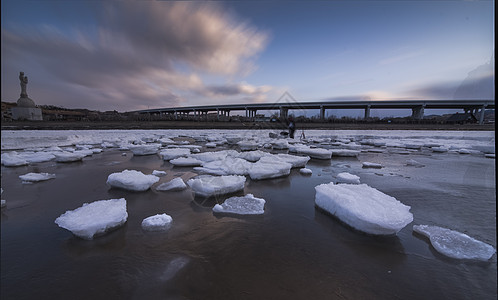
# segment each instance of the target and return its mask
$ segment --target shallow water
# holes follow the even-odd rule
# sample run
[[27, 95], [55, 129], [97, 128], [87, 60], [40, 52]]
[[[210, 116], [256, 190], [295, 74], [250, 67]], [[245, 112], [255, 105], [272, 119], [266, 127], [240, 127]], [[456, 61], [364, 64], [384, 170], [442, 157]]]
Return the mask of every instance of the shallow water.
[[[206, 199], [192, 196], [190, 189], [180, 192], [158, 192], [153, 189], [139, 194], [110, 188], [105, 184], [108, 174], [126, 169], [135, 169], [149, 174], [155, 169], [169, 172], [156, 185], [178, 176], [186, 180], [195, 175], [190, 168], [177, 168], [155, 156], [122, 156], [119, 150], [107, 150], [77, 163], [63, 163], [50, 162], [15, 168], [2, 168], [3, 199], [7, 199], [7, 207], [1, 210], [1, 299], [10, 299], [341, 299], [497, 299], [497, 261], [496, 254], [487, 262], [464, 261], [447, 258], [433, 250], [428, 240], [412, 231], [413, 224], [433, 224], [460, 231], [496, 247], [496, 216], [495, 161], [479, 155], [433, 154], [423, 150], [407, 155], [388, 153], [361, 153], [358, 158], [336, 158], [324, 161], [312, 159], [307, 165], [314, 173], [310, 176], [301, 175], [295, 168], [289, 177], [258, 181], [247, 180], [244, 192], [266, 200], [265, 213], [259, 216], [237, 217], [212, 214], [211, 207], [229, 196]], [[376, 188], [410, 206], [415, 220], [395, 236], [378, 237], [361, 234], [314, 207], [315, 186], [335, 180], [336, 174], [349, 172], [360, 176], [362, 182]], [[92, 241], [81, 240], [55, 224], [54, 220], [65, 211], [75, 209], [87, 201], [126, 197], [129, 217], [125, 226]], [[143, 232], [140, 225], [143, 218], [164, 212], [172, 216], [173, 223], [168, 232]], [[56, 179], [33, 184], [22, 184], [18, 176], [30, 172], [56, 173]], [[362, 169], [362, 161], [381, 163], [386, 167], [380, 169]], [[405, 166], [406, 159], [415, 159], [427, 166], [420, 168]]]

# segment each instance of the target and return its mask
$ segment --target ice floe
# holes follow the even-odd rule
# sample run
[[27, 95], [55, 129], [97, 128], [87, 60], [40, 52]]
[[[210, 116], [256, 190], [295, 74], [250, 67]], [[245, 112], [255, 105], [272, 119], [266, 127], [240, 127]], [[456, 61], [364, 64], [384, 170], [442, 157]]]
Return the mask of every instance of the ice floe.
[[337, 174], [337, 183], [356, 184], [360, 184], [360, 177], [356, 175], [345, 172], [344, 172]]
[[240, 148], [241, 151], [248, 151], [257, 150], [259, 145], [259, 144], [253, 141], [249, 141], [245, 140], [237, 143]]
[[291, 164], [283, 161], [274, 161], [270, 162], [266, 161], [262, 161], [263, 158], [257, 162], [251, 165], [249, 169], [249, 175], [251, 179], [256, 180], [275, 178], [290, 175], [290, 170], [293, 166]]
[[165, 149], [160, 151], [159, 155], [165, 160], [167, 161], [181, 157], [184, 157], [190, 154], [190, 149], [186, 148], [168, 148], [170, 149]]
[[159, 191], [179, 191], [183, 190], [188, 187], [187, 186], [184, 182], [182, 178], [178, 177], [167, 182], [163, 183], [156, 187], [156, 190]]
[[146, 175], [139, 171], [133, 170], [126, 170], [117, 173], [113, 173], [108, 176], [107, 183], [112, 187], [114, 187], [132, 191], [144, 191], [148, 190], [151, 186], [159, 180], [158, 176], [150, 175]]
[[159, 150], [161, 146], [160, 144], [147, 144], [143, 145], [130, 145], [129, 149], [134, 155], [139, 156], [149, 155], [156, 154]]
[[272, 145], [273, 149], [280, 150], [288, 149], [289, 148], [289, 144], [287, 140], [282, 139], [278, 139], [280, 140], [272, 141]]
[[113, 229], [121, 226], [126, 222], [128, 215], [126, 208], [126, 200], [122, 198], [120, 199], [101, 200], [90, 203], [86, 203], [82, 206], [74, 210], [67, 211], [56, 219], [55, 222], [59, 227], [69, 230], [75, 235], [81, 238], [89, 240], [93, 239], [95, 236], [104, 234]]
[[368, 162], [363, 162], [362, 165], [363, 168], [377, 168], [379, 169], [383, 167], [382, 165], [378, 163]]
[[11, 152], [7, 153], [2, 153], [1, 156], [1, 164], [7, 167], [14, 167], [27, 165], [28, 163], [25, 159], [20, 157], [17, 153], [18, 152]]
[[63, 163], [72, 162], [81, 161], [86, 155], [80, 153], [70, 152], [61, 152], [57, 153], [54, 153], [56, 162], [65, 162]]
[[244, 185], [246, 180], [245, 176], [232, 175], [228, 176], [221, 176], [201, 175], [187, 181], [187, 183], [196, 195], [207, 197], [218, 195], [227, 194], [239, 191], [244, 189]]
[[201, 166], [203, 162], [202, 161], [192, 157], [181, 157], [177, 158], [170, 160], [170, 163], [174, 165], [174, 166], [183, 167], [188, 167]]
[[232, 197], [225, 200], [224, 203], [215, 205], [212, 210], [216, 213], [222, 213], [235, 214], [246, 215], [263, 214], [264, 210], [265, 200], [261, 198], [257, 198], [252, 194], [248, 194], [241, 197]]
[[297, 156], [288, 154], [284, 154], [280, 153], [280, 154], [273, 155], [269, 155], [262, 157], [259, 161], [263, 162], [270, 163], [278, 161], [286, 162], [291, 164], [293, 169], [294, 168], [301, 168], [305, 167], [310, 158], [309, 156]]
[[228, 156], [226, 158], [219, 160], [215, 160], [203, 163], [202, 167], [194, 167], [194, 170], [204, 174], [219, 175], [245, 175], [249, 174], [249, 169], [251, 168], [252, 164], [244, 159]]
[[[312, 148], [308, 146], [304, 145], [293, 145], [289, 147], [289, 151], [292, 152], [296, 152], [299, 154], [303, 154], [316, 159], [331, 159], [332, 153], [332, 152], [333, 151], [322, 148]], [[352, 151], [354, 150], [349, 150]]]
[[157, 170], [153, 170], [152, 175], [160, 177], [163, 176], [167, 175], [168, 174], [164, 171]]
[[298, 171], [302, 174], [305, 175], [310, 175], [312, 174], [312, 170], [307, 168], [302, 168]]
[[450, 150], [447, 148], [442, 146], [440, 147], [432, 147], [431, 149], [433, 152], [440, 153], [448, 152]]
[[164, 213], [165, 214], [159, 214], [148, 217], [143, 220], [141, 224], [142, 229], [148, 231], [163, 231], [169, 229], [171, 225], [172, 219], [173, 221], [172, 217]]
[[436, 226], [424, 225], [414, 225], [413, 230], [418, 233], [428, 237], [433, 247], [440, 253], [446, 256], [457, 259], [466, 259], [486, 261], [492, 257], [496, 251], [492, 246], [480, 241], [460, 232]]
[[259, 150], [255, 150], [253, 151], [247, 151], [235, 154], [235, 157], [241, 158], [251, 162], [255, 162], [262, 158], [262, 157], [272, 155], [267, 152], [266, 152]]
[[45, 173], [26, 173], [28, 174], [20, 175], [19, 178], [24, 182], [36, 182], [43, 181], [51, 179], [56, 178], [56, 176], [55, 174]]
[[369, 234], [380, 235], [390, 235], [395, 234], [407, 225], [413, 221], [413, 215], [409, 212], [410, 207], [403, 204], [393, 197], [385, 194], [365, 184], [337, 184], [332, 183], [326, 184], [322, 184], [315, 187], [316, 193], [315, 200], [315, 204], [320, 208], [335, 216], [348, 225], [358, 230]]

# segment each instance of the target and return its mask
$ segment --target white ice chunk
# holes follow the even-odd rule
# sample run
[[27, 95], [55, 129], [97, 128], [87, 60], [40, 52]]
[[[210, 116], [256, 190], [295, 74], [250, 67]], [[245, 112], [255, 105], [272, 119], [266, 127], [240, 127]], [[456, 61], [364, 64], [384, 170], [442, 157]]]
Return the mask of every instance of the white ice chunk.
[[55, 155], [51, 154], [53, 153], [43, 152], [37, 152], [33, 153], [25, 153], [21, 154], [21, 157], [25, 159], [28, 163], [40, 163], [50, 161], [54, 159], [55, 159]]
[[117, 173], [113, 173], [108, 176], [107, 183], [108, 184], [113, 187], [120, 188], [133, 191], [145, 191], [147, 190], [160, 179], [156, 176], [152, 175], [146, 175], [139, 171], [133, 170], [126, 170]]
[[289, 144], [287, 140], [282, 139], [278, 139], [280, 140], [272, 141], [272, 145], [273, 149], [280, 150], [288, 149], [289, 148]]
[[207, 143], [204, 145], [208, 148], [216, 148], [217, 146], [217, 144], [213, 142], [209, 142], [211, 143]]
[[224, 213], [246, 215], [263, 214], [264, 210], [265, 200], [261, 198], [257, 198], [252, 195], [254, 194], [248, 194], [242, 197], [233, 197], [226, 199], [223, 204], [216, 204], [213, 208], [213, 212], [218, 213]]
[[412, 159], [408, 159], [407, 161], [406, 159], [406, 165], [409, 166], [420, 167], [424, 167], [425, 165], [417, 161]]
[[82, 154], [81, 153], [69, 152], [62, 152], [56, 153], [54, 152], [55, 157], [55, 161], [60, 162], [73, 162], [80, 161], [86, 156]]
[[17, 152], [10, 152], [8, 153], [2, 153], [1, 156], [1, 164], [7, 167], [13, 167], [27, 165], [28, 163], [25, 159], [20, 156]]
[[272, 155], [268, 155], [261, 158], [260, 161], [263, 162], [271, 163], [276, 161], [280, 161], [290, 163], [292, 166], [292, 168], [301, 168], [305, 167], [307, 162], [310, 160], [310, 156], [298, 156], [286, 154], [282, 154]]
[[55, 178], [56, 176], [55, 174], [43, 173], [26, 173], [28, 174], [20, 175], [19, 178], [24, 182], [36, 182], [43, 181]]
[[362, 152], [358, 150], [344, 149], [331, 149], [332, 153], [332, 156], [337, 157], [356, 157]]
[[240, 153], [234, 150], [221, 150], [223, 151], [207, 152], [199, 153], [190, 155], [190, 157], [193, 157], [204, 162], [209, 162], [217, 160], [222, 160], [226, 158], [227, 156], [231, 156], [238, 157], [239, 154]]
[[167, 174], [165, 171], [155, 170], [153, 170], [152, 175], [157, 176], [159, 177], [164, 176]]
[[363, 162], [362, 165], [363, 168], [380, 168], [384, 167], [382, 165], [378, 163], [368, 162]]
[[263, 158], [256, 163], [252, 164], [249, 170], [249, 175], [251, 179], [256, 180], [266, 179], [280, 177], [289, 175], [292, 165], [289, 163], [277, 160], [271, 162], [267, 161], [262, 161]]
[[346, 172], [342, 172], [337, 175], [337, 183], [356, 184], [360, 184], [360, 177], [356, 175], [351, 174]]
[[439, 253], [452, 258], [461, 259], [469, 259], [485, 261], [490, 259], [496, 251], [492, 246], [477, 240], [457, 231], [452, 230], [436, 226], [422, 225], [414, 225], [413, 230], [418, 233], [423, 235], [429, 238], [432, 245]]
[[322, 209], [335, 216], [345, 223], [354, 228], [369, 234], [380, 235], [388, 235], [395, 234], [407, 225], [413, 221], [413, 215], [409, 212], [410, 207], [403, 204], [393, 197], [385, 194], [365, 184], [354, 185], [352, 184], [340, 184], [336, 185], [332, 182], [328, 184], [322, 184], [315, 187], [316, 192], [315, 201], [316, 205]]
[[186, 148], [171, 148], [169, 149], [165, 149], [161, 151], [160, 150], [160, 155], [163, 159], [168, 161], [176, 158], [183, 157], [184, 157], [190, 154], [190, 149]]
[[149, 155], [156, 154], [160, 148], [162, 146], [159, 144], [147, 144], [143, 145], [130, 145], [129, 149], [134, 155], [139, 156]]
[[434, 152], [440, 153], [447, 152], [448, 152], [449, 149], [445, 147], [441, 146], [439, 147], [433, 147], [430, 149]]
[[222, 160], [216, 160], [204, 163], [203, 163], [202, 167], [194, 167], [194, 170], [205, 174], [220, 175], [245, 175], [249, 174], [249, 170], [253, 164], [245, 160], [240, 158], [235, 158], [229, 156]]
[[253, 141], [249, 141], [245, 140], [237, 143], [239, 146], [241, 151], [248, 151], [257, 150], [259, 145], [259, 144]]
[[458, 152], [460, 154], [471, 154], [471, 151], [468, 149], [467, 149], [461, 148], [463, 149], [459, 149]]
[[172, 217], [164, 213], [165, 214], [159, 214], [145, 218], [142, 222], [141, 225], [142, 229], [148, 231], [162, 231], [167, 230], [171, 226], [172, 218]]
[[201, 166], [203, 162], [202, 161], [192, 157], [180, 157], [178, 158], [177, 158], [170, 160], [170, 163], [174, 165], [174, 166], [185, 167]]
[[178, 177], [173, 179], [168, 182], [163, 183], [158, 186], [157, 186], [156, 190], [159, 191], [179, 191], [183, 190], [187, 187], [182, 178]]
[[126, 221], [128, 216], [126, 208], [126, 200], [122, 198], [120, 199], [102, 200], [84, 204], [75, 210], [67, 211], [56, 219], [55, 222], [59, 227], [69, 230], [75, 235], [81, 238], [89, 240], [93, 239], [96, 235], [100, 235], [105, 233], [124, 224]]
[[202, 175], [191, 179], [186, 182], [191, 188], [195, 194], [203, 196], [208, 197], [216, 195], [227, 194], [239, 191], [244, 189], [244, 185], [246, 180], [246, 176], [239, 176], [235, 175], [227, 176], [220, 176]]
[[236, 157], [244, 159], [251, 162], [255, 162], [259, 160], [261, 158], [265, 156], [272, 155], [267, 152], [265, 152], [260, 150], [256, 150], [254, 151], [250, 151], [242, 152], [237, 154]]
[[[297, 152], [297, 153], [306, 155], [312, 158], [319, 159], [330, 159], [332, 155], [332, 151], [322, 148], [311, 148], [307, 146], [301, 145], [292, 145], [294, 146], [289, 148], [289, 151], [293, 152]], [[352, 151], [354, 150], [349, 150]]]
[[302, 168], [298, 171], [302, 174], [305, 175], [310, 175], [312, 174], [312, 170], [307, 168]]

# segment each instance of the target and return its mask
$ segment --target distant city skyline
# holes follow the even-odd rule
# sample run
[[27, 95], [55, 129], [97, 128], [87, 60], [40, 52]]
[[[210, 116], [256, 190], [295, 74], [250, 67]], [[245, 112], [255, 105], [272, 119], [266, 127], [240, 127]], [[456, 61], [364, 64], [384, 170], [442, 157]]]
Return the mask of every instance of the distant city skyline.
[[[1, 48], [2, 69], [1, 92], [2, 101], [14, 102], [20, 97], [19, 72], [23, 71], [29, 78], [27, 93], [39, 105], [49, 105], [105, 111], [114, 110], [122, 112], [143, 109], [182, 106], [274, 102], [287, 91], [298, 101], [433, 99], [494, 99], [494, 1], [239, 1], [199, 2], [149, 1], [21, 1], [7, 0], [1, 2]], [[380, 117], [404, 113], [395, 111], [377, 112], [373, 110], [371, 115]], [[347, 113], [360, 116], [362, 111]]]

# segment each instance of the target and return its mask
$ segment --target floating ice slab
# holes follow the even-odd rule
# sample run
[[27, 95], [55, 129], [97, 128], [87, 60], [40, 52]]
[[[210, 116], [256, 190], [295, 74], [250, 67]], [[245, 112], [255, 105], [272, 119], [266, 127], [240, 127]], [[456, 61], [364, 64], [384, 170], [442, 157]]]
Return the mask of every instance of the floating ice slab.
[[134, 155], [139, 156], [149, 155], [156, 154], [160, 148], [162, 146], [159, 144], [147, 144], [145, 145], [131, 145], [129, 148], [129, 149]]
[[472, 238], [465, 234], [455, 231], [437, 226], [421, 225], [414, 225], [413, 230], [418, 233], [423, 235], [429, 238], [432, 245], [439, 253], [452, 258], [461, 259], [468, 259], [485, 261], [490, 259], [496, 251], [492, 246]]
[[26, 173], [28, 174], [20, 175], [19, 178], [24, 182], [36, 182], [43, 181], [55, 178], [56, 176], [55, 174], [43, 173]]
[[142, 222], [141, 225], [142, 229], [148, 231], [163, 231], [169, 229], [171, 225], [172, 219], [172, 217], [164, 213], [165, 214], [159, 214], [145, 218]]
[[60, 162], [73, 162], [80, 161], [86, 156], [80, 153], [62, 152], [58, 152], [60, 153], [54, 153], [55, 157], [55, 161]]
[[184, 157], [190, 154], [190, 149], [186, 148], [171, 148], [169, 149], [165, 149], [161, 151], [160, 150], [160, 155], [163, 159], [168, 161], [176, 158], [183, 157]]
[[319, 159], [330, 159], [332, 155], [332, 151], [322, 148], [311, 148], [307, 146], [298, 145], [297, 147], [293, 147], [293, 152], [297, 152], [297, 153], [306, 155], [312, 158]]
[[163, 176], [167, 175], [168, 174], [164, 171], [157, 170], [153, 170], [152, 175], [160, 177]]
[[249, 170], [253, 164], [241, 158], [235, 158], [229, 156], [222, 160], [217, 160], [204, 163], [202, 167], [196, 167], [193, 169], [203, 174], [220, 175], [245, 175], [249, 174]]
[[312, 170], [307, 168], [302, 168], [298, 171], [302, 174], [305, 175], [310, 175], [312, 174]]
[[406, 165], [410, 166], [419, 167], [424, 167], [425, 165], [417, 161], [412, 159], [408, 159], [407, 161], [406, 159]]
[[383, 167], [381, 164], [370, 162], [363, 162], [362, 165], [363, 168], [377, 168], [379, 169]]
[[239, 146], [241, 151], [248, 151], [257, 150], [258, 146], [259, 146], [258, 143], [257, 143], [253, 141], [241, 141], [237, 143]]
[[289, 148], [289, 144], [287, 140], [282, 139], [278, 139], [280, 140], [272, 141], [272, 145], [273, 149], [280, 150], [288, 149]]
[[97, 235], [101, 235], [113, 229], [123, 225], [126, 221], [128, 216], [126, 208], [126, 200], [123, 198], [119, 199], [102, 200], [84, 204], [75, 210], [67, 211], [56, 219], [55, 222], [59, 227], [69, 230], [75, 235], [84, 239], [91, 240]]
[[359, 150], [343, 149], [332, 149], [332, 156], [337, 157], [357, 157], [360, 153], [360, 151]]
[[448, 152], [449, 149], [445, 147], [441, 146], [442, 147], [433, 147], [430, 149], [434, 152], [435, 152], [439, 153]]
[[216, 148], [217, 146], [217, 144], [213, 142], [209, 142], [211, 143], [207, 143], [204, 145], [208, 148]]
[[301, 168], [305, 167], [310, 158], [309, 156], [298, 156], [286, 154], [278, 154], [276, 155], [268, 155], [260, 159], [261, 162], [266, 162], [271, 163], [276, 161], [280, 161], [290, 163], [292, 166], [292, 168]]
[[226, 199], [223, 204], [216, 204], [213, 208], [213, 212], [218, 213], [224, 213], [246, 215], [263, 214], [264, 210], [265, 200], [263, 199], [254, 197], [253, 194], [248, 194], [242, 197], [233, 197]]
[[356, 175], [351, 174], [346, 172], [342, 172], [337, 175], [337, 183], [356, 184], [360, 184], [360, 177]]
[[263, 158], [257, 162], [251, 165], [249, 172], [250, 179], [257, 180], [275, 178], [289, 175], [292, 165], [289, 163], [277, 160], [272, 162], [262, 161]]
[[170, 160], [170, 163], [174, 165], [174, 166], [185, 167], [201, 166], [203, 162], [202, 161], [192, 157], [181, 157], [174, 159]]
[[204, 162], [209, 162], [217, 160], [222, 160], [226, 158], [228, 156], [233, 156], [236, 157], [240, 153], [234, 150], [221, 150], [223, 151], [207, 152], [199, 153], [190, 155], [190, 157], [193, 157]]
[[5, 153], [1, 154], [1, 164], [7, 167], [14, 167], [26, 165], [29, 163], [23, 158], [15, 152], [11, 152], [9, 153]]
[[55, 159], [55, 155], [51, 154], [53, 153], [43, 152], [36, 152], [34, 153], [22, 153], [21, 156], [24, 159], [29, 163], [40, 163], [50, 161], [54, 159]]
[[168, 182], [163, 183], [158, 186], [157, 186], [156, 190], [159, 191], [179, 191], [183, 190], [187, 187], [182, 178], [178, 177], [177, 177]]
[[120, 188], [132, 191], [145, 191], [147, 190], [160, 179], [156, 176], [152, 175], [146, 175], [139, 171], [133, 170], [125, 170], [118, 173], [113, 173], [108, 176], [107, 183], [108, 184], [113, 187]]
[[316, 192], [315, 201], [316, 205], [322, 209], [335, 216], [345, 223], [358, 230], [369, 234], [380, 235], [388, 235], [395, 234], [407, 225], [413, 221], [413, 215], [409, 212], [410, 207], [403, 204], [396, 199], [377, 190], [365, 184], [354, 185], [352, 184], [340, 184], [336, 185], [332, 182], [328, 184], [322, 184], [315, 187]]
[[268, 153], [260, 150], [253, 150], [255, 151], [250, 151], [242, 152], [237, 154], [236, 157], [244, 159], [251, 162], [255, 162], [262, 158], [262, 157], [270, 155], [272, 155]]
[[227, 194], [239, 191], [244, 189], [244, 185], [246, 180], [246, 176], [239, 176], [235, 175], [227, 176], [220, 176], [202, 175], [191, 179], [186, 182], [196, 194], [201, 196], [208, 197], [216, 195]]

